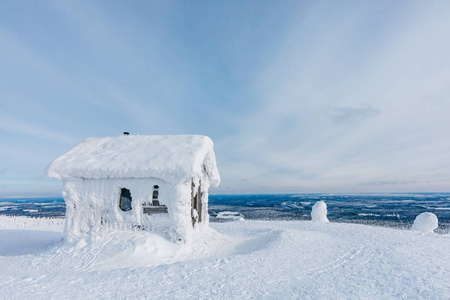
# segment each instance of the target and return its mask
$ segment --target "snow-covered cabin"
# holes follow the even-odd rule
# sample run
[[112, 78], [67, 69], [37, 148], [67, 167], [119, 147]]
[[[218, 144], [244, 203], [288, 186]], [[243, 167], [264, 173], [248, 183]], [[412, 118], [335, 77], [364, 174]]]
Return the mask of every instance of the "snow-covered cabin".
[[102, 228], [124, 228], [150, 230], [166, 234], [173, 240], [190, 243], [194, 231], [209, 225], [208, 206], [208, 190], [210, 186], [218, 186], [220, 182], [212, 141], [209, 137], [197, 135], [149, 136], [133, 135], [125, 135], [114, 137], [88, 138], [63, 155], [52, 162], [47, 169], [47, 176], [63, 181], [63, 194], [66, 204], [66, 222], [65, 231], [69, 242]]

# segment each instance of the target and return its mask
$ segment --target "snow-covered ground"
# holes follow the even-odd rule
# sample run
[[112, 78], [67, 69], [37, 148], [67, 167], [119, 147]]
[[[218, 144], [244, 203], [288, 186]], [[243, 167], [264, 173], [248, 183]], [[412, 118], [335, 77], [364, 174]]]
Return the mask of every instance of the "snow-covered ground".
[[[188, 247], [171, 244], [156, 235], [136, 231], [132, 232], [118, 231], [101, 232], [88, 241], [83, 240], [73, 245], [61, 245], [63, 222], [50, 219], [25, 221], [21, 218], [13, 220], [2, 217], [0, 221], [0, 299], [103, 299], [107, 298], [150, 299], [369, 299], [445, 299], [450, 297], [450, 255], [450, 235], [435, 234], [351, 224], [298, 221], [248, 221], [210, 224], [219, 233], [205, 232], [196, 237], [197, 243], [192, 252]], [[22, 222], [28, 222], [29, 226], [22, 226]]]

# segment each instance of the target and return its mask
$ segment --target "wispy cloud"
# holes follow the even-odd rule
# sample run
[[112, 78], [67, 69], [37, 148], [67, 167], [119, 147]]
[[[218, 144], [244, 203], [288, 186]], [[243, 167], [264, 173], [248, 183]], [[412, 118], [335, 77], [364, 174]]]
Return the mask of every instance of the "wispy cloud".
[[[237, 150], [248, 164], [258, 165], [260, 174], [269, 173], [264, 171], [285, 167], [298, 172], [284, 174], [286, 182], [297, 181], [304, 191], [352, 191], [362, 182], [426, 182], [425, 178], [439, 174], [438, 180], [450, 175], [445, 162], [450, 161], [449, 143], [443, 138], [450, 127], [450, 123], [445, 115], [450, 110], [449, 85], [445, 83], [450, 74], [442, 66], [450, 67], [450, 61], [445, 52], [450, 50], [449, 39], [442, 28], [450, 27], [450, 20], [440, 5], [448, 6], [442, 3], [426, 7], [412, 3], [389, 15], [382, 9], [374, 10], [353, 6], [345, 12], [346, 20], [336, 26], [328, 23], [320, 24], [312, 17], [307, 16], [293, 28], [286, 43], [281, 45], [277, 55], [268, 61], [264, 72], [255, 78], [255, 87], [260, 91], [261, 107], [241, 123], [242, 131], [235, 143], [241, 145]], [[412, 185], [374, 185], [375, 190], [414, 189]], [[269, 183], [273, 187], [280, 186], [276, 176], [269, 175], [254, 181]], [[330, 19], [343, 17], [338, 8]], [[315, 28], [313, 37], [306, 33], [304, 28]], [[444, 100], [430, 103], [422, 97]], [[354, 65], [354, 57], [366, 57]], [[359, 44], [361, 33], [365, 43]], [[234, 171], [233, 175], [238, 177], [239, 171]], [[426, 189], [426, 184], [420, 184], [421, 188]]]
[[48, 140], [54, 142], [61, 143], [69, 145], [73, 145], [80, 141], [77, 139], [59, 132], [49, 128], [42, 127], [36, 124], [29, 124], [25, 122], [21, 121], [5, 116], [0, 116], [0, 131], [3, 131], [5, 133], [14, 133], [31, 137], [35, 138]]
[[337, 123], [353, 123], [361, 121], [365, 119], [373, 117], [381, 112], [370, 105], [367, 104], [356, 107], [345, 106], [341, 107], [335, 107], [331, 109], [331, 116], [333, 120]]

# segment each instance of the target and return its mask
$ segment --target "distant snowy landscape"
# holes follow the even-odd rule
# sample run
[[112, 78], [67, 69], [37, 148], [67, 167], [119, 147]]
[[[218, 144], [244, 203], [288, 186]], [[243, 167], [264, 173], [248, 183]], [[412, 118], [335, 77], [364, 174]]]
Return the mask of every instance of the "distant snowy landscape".
[[419, 232], [354, 224], [301, 221], [239, 221], [211, 224], [212, 230], [205, 231], [195, 237], [195, 246], [191, 249], [185, 245], [173, 244], [155, 234], [141, 231], [104, 230], [74, 244], [62, 243], [63, 219], [53, 219], [0, 216], [0, 299], [66, 299], [70, 298], [87, 299], [111, 298], [218, 299], [316, 299], [320, 298], [339, 299], [395, 298], [406, 299], [445, 299], [450, 295], [450, 255], [450, 235], [433, 233], [425, 234]]
[[[328, 208], [328, 217], [331, 222], [356, 223], [395, 228], [410, 229], [416, 216], [427, 211], [434, 213], [439, 218], [439, 226], [436, 232], [441, 233], [450, 233], [450, 193], [376, 193], [374, 194], [271, 194], [233, 195], [209, 195], [209, 213], [213, 222], [234, 218], [225, 212], [237, 213], [234, 219], [242, 217], [247, 220], [309, 220], [312, 207], [316, 201], [325, 201]], [[63, 198], [2, 198], [0, 202], [0, 215], [38, 217], [65, 217], [65, 204]]]

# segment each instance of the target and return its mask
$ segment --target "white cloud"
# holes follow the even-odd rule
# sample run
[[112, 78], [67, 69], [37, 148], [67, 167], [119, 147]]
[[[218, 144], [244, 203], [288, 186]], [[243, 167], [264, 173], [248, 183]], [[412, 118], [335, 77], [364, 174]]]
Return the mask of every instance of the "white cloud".
[[[345, 191], [362, 190], [361, 185], [370, 190], [431, 190], [435, 188], [450, 190], [450, 184], [444, 179], [450, 177], [450, 143], [445, 137], [450, 129], [448, 114], [450, 110], [450, 86], [447, 81], [450, 76], [450, 39], [445, 29], [450, 27], [450, 15], [443, 2], [431, 6], [412, 3], [392, 19], [379, 19], [379, 27], [371, 30], [386, 32], [374, 42], [364, 20], [385, 16], [363, 9], [355, 21], [343, 20], [343, 24], [319, 24], [320, 31], [314, 31], [311, 45], [305, 45], [303, 28], [315, 28], [318, 23], [316, 19], [310, 24], [300, 22], [289, 35], [287, 42], [280, 47], [279, 54], [269, 61], [264, 73], [256, 78], [255, 87], [261, 91], [262, 107], [242, 123], [242, 131], [234, 143], [242, 146], [237, 149], [245, 163], [259, 167], [260, 174], [269, 174], [251, 182], [256, 188], [263, 183], [275, 188], [283, 181], [289, 185], [300, 185], [303, 191]], [[365, 42], [377, 44], [376, 48], [356, 46], [354, 36], [359, 27], [365, 28]], [[352, 62], [353, 54], [371, 58], [355, 66]], [[238, 177], [241, 171], [237, 168], [227, 171], [225, 178]], [[388, 184], [380, 185], [375, 182], [407, 182], [410, 184]], [[291, 170], [277, 174], [268, 173], [278, 168]], [[394, 29], [389, 31], [384, 28], [384, 22]], [[348, 55], [343, 54], [345, 49], [350, 49]], [[349, 18], [355, 15], [353, 10]]]
[[334, 121], [339, 124], [348, 123], [355, 124], [355, 122], [360, 122], [368, 118], [373, 117], [381, 112], [372, 106], [368, 104], [363, 105], [356, 107], [347, 106], [335, 107], [331, 108], [331, 116]]
[[[347, 3], [333, 1], [303, 3], [296, 2], [285, 7], [278, 4], [265, 4], [250, 17], [243, 13], [233, 20], [227, 17], [230, 12], [242, 11], [240, 6], [211, 4], [203, 11], [201, 5], [187, 12], [179, 8], [190, 8], [173, 2], [125, 5], [118, 2], [77, 3], [67, 1], [40, 8], [56, 17], [32, 28], [30, 19], [22, 23], [2, 21], [0, 31], [0, 98], [2, 106], [0, 128], [4, 137], [10, 131], [28, 147], [32, 147], [29, 137], [41, 139], [41, 145], [48, 142], [55, 155], [80, 139], [89, 136], [119, 134], [124, 130], [141, 134], [163, 134], [190, 133], [209, 134], [215, 142], [225, 192], [340, 191], [439, 189], [450, 188], [446, 179], [450, 177], [450, 143], [446, 138], [450, 129], [448, 114], [450, 110], [450, 39], [447, 32], [450, 27], [449, 6], [447, 2], [434, 1], [429, 3], [380, 1]], [[41, 161], [33, 170], [20, 165], [26, 173], [40, 174], [49, 157], [40, 157], [23, 149], [19, 152]], [[38, 19], [48, 18], [46, 14], [34, 16], [31, 5], [20, 11], [21, 16], [28, 13]], [[42, 41], [58, 41], [62, 43], [46, 44]], [[253, 4], [249, 1], [244, 7], [251, 9]]]

